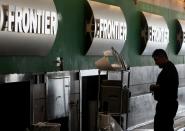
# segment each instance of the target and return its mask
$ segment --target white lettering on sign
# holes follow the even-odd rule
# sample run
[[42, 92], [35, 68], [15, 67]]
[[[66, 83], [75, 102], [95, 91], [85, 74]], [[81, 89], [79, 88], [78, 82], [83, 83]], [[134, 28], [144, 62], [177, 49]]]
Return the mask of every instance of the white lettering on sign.
[[162, 27], [150, 26], [149, 28], [148, 26], [148, 31], [149, 41], [152, 42], [161, 43], [165, 43], [169, 41], [169, 30], [166, 28]]
[[18, 32], [23, 33], [21, 32], [28, 33], [36, 33], [41, 34], [56, 35], [57, 31], [58, 23], [57, 17], [57, 13], [52, 11], [42, 10], [30, 8], [21, 7], [12, 5], [4, 5], [0, 6], [0, 30], [3, 31]]
[[123, 40], [126, 40], [127, 30], [126, 23], [118, 21], [103, 19], [96, 19], [96, 21], [95, 21], [97, 26], [94, 27], [96, 27], [95, 32], [96, 30], [95, 34], [95, 37], [105, 39]]

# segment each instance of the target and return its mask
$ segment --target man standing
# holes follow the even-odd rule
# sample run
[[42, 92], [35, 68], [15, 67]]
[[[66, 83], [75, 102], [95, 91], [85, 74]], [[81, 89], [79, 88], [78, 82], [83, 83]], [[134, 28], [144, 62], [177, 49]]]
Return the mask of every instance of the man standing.
[[154, 96], [154, 98], [157, 102], [156, 109], [156, 113], [154, 119], [154, 131], [174, 131], [174, 126], [173, 128], [174, 122], [174, 118], [176, 115], [176, 114], [178, 107], [178, 103], [177, 99], [178, 95], [178, 88], [179, 82], [178, 73], [175, 66], [172, 62], [168, 60], [168, 57], [166, 53], [163, 49], [157, 49], [153, 52], [152, 56], [155, 62], [155, 64], [159, 66], [159, 68], [163, 68], [162, 69], [157, 78], [157, 81], [155, 85], [151, 85], [150, 88], [151, 92], [153, 92]]

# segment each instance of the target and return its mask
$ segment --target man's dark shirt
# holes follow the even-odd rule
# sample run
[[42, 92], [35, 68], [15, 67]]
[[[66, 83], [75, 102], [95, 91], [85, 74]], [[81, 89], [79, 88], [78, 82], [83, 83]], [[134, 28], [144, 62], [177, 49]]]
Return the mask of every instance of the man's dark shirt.
[[157, 100], [159, 102], [163, 102], [171, 104], [169, 103], [175, 101], [176, 101], [178, 96], [178, 88], [179, 82], [178, 73], [175, 66], [172, 62], [169, 61], [163, 66], [162, 70], [158, 76], [156, 85], [157, 83], [160, 87], [159, 90], [158, 90], [154, 92], [154, 96], [155, 100]]

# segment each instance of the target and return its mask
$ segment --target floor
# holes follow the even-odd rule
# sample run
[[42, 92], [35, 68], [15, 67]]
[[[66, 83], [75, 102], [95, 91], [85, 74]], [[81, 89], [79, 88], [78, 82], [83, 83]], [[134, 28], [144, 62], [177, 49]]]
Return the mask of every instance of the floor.
[[[178, 114], [175, 119], [174, 125], [175, 129], [174, 127], [175, 131], [185, 131], [185, 112]], [[129, 131], [153, 131], [153, 123], [151, 123], [146, 125], [136, 128], [138, 129], [128, 130]]]

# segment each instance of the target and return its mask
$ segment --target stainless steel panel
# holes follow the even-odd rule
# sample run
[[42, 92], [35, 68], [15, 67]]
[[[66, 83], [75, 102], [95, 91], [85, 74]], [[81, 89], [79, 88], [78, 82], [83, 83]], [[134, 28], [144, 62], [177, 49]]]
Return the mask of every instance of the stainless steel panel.
[[129, 86], [131, 93], [131, 95], [134, 96], [142, 94], [149, 93], [149, 88], [150, 84], [155, 83], [157, 78], [157, 76], [160, 70], [157, 66], [143, 66], [141, 67], [131, 67], [130, 70], [130, 88]]
[[32, 84], [33, 93], [32, 97], [34, 98], [32, 98], [33, 102], [33, 123], [41, 122], [42, 121], [46, 121], [46, 89], [45, 84]]
[[58, 118], [65, 117], [69, 115], [69, 102], [70, 84], [70, 76], [66, 75], [62, 72], [53, 72], [51, 73], [47, 73], [47, 119], [49, 119], [49, 120]]
[[141, 67], [132, 67], [130, 68], [131, 72], [130, 85], [136, 85], [140, 84], [139, 85], [148, 83], [152, 83], [156, 81], [157, 77], [157, 75], [159, 72], [159, 68], [156, 66], [145, 66]]
[[185, 72], [184, 74], [185, 70], [185, 64], [176, 64], [176, 66], [179, 76], [179, 78], [181, 78], [185, 79]]
[[[142, 67], [131, 67], [130, 70], [130, 88], [131, 93], [133, 96], [141, 94], [144, 94], [149, 92], [149, 88], [150, 84], [155, 83], [158, 75], [161, 70], [158, 66], [144, 66]], [[185, 69], [185, 65], [183, 64], [177, 64], [176, 66], [179, 76], [179, 87], [184, 86], [185, 86]], [[113, 77], [116, 78], [116, 76]]]
[[126, 40], [127, 32], [127, 28], [126, 21], [124, 17], [123, 13], [120, 7], [112, 5], [104, 4], [99, 2], [93, 1], [88, 1], [88, 3], [90, 6], [91, 13], [87, 14], [92, 16], [90, 17], [88, 16], [86, 28], [87, 34], [89, 34], [90, 40], [88, 40], [89, 44], [90, 45], [86, 54], [89, 55], [103, 55], [103, 51], [110, 49], [113, 47], [120, 53], [123, 47]]
[[79, 102], [80, 94], [70, 94], [70, 104], [69, 102], [70, 106], [69, 104], [70, 109], [69, 118], [69, 131], [79, 131], [80, 129], [79, 130], [80, 124], [80, 115]]
[[80, 129], [80, 110], [79, 106], [80, 108], [80, 103], [79, 101], [80, 97], [79, 78], [79, 71], [70, 71], [70, 86], [71, 84], [70, 90], [69, 105], [69, 131], [79, 131]]
[[69, 106], [70, 101], [69, 103], [70, 99], [70, 86], [71, 88], [70, 83], [70, 76], [66, 77], [64, 79], [64, 83], [65, 97], [65, 109], [67, 114], [65, 115], [68, 116], [69, 114], [69, 109], [70, 111]]
[[181, 87], [180, 89], [179, 87], [178, 94], [178, 99], [179, 103], [178, 112], [179, 113], [185, 112], [185, 102], [184, 104], [185, 98], [185, 94], [184, 96], [185, 92], [185, 87]]
[[130, 109], [129, 109], [130, 111], [128, 115], [128, 126], [131, 130], [132, 129], [145, 124], [152, 121], [154, 116], [155, 110], [155, 103], [156, 103], [153, 98], [152, 94], [151, 93], [149, 94], [143, 95], [132, 97], [130, 99]]
[[[149, 92], [149, 88], [150, 84], [155, 83], [157, 79], [157, 76], [161, 70], [158, 66], [143, 66], [141, 67], [132, 67], [130, 68], [131, 72], [130, 79], [130, 90], [134, 96], [140, 94], [144, 94]], [[177, 64], [176, 66], [179, 76], [179, 85], [180, 87], [185, 85], [185, 80], [184, 82], [185, 76], [185, 65], [183, 64]]]
[[14, 73], [16, 74], [1, 74], [0, 77], [0, 83], [6, 83], [17, 82], [26, 81], [30, 81], [31, 79], [31, 74], [18, 74]]
[[151, 55], [155, 49], [160, 48], [165, 50], [166, 49], [169, 42], [169, 30], [166, 22], [164, 18], [161, 16], [154, 14], [146, 12], [142, 12], [142, 32], [141, 30], [142, 42], [143, 50], [142, 55]]
[[[35, 33], [27, 33], [12, 31], [8, 31], [8, 21], [5, 26], [5, 29], [1, 29], [0, 34], [0, 40], [1, 38], [0, 47], [0, 55], [34, 55], [43, 56], [47, 55], [53, 45], [55, 40], [56, 34], [52, 34], [40, 33], [39, 32]], [[9, 10], [10, 6], [16, 7], [15, 8], [15, 13], [19, 7], [23, 12], [23, 9], [28, 9], [29, 11], [32, 9], [36, 10], [37, 11], [48, 11], [49, 15], [52, 12], [56, 13], [56, 9], [53, 0], [1, 0], [0, 3], [0, 7], [6, 5], [8, 8]], [[37, 26], [38, 30], [42, 29], [41, 28], [45, 28], [46, 30], [46, 27], [41, 27]], [[58, 25], [58, 20], [56, 20], [56, 28]], [[15, 17], [13, 21], [19, 20], [17, 19]], [[24, 26], [24, 24], [19, 24], [19, 26]], [[2, 20], [3, 16], [2, 14], [1, 16], [1, 22]], [[23, 23], [23, 20], [21, 20], [21, 23]], [[26, 19], [25, 17], [26, 21], [28, 18]], [[2, 9], [1, 12], [2, 13]]]

